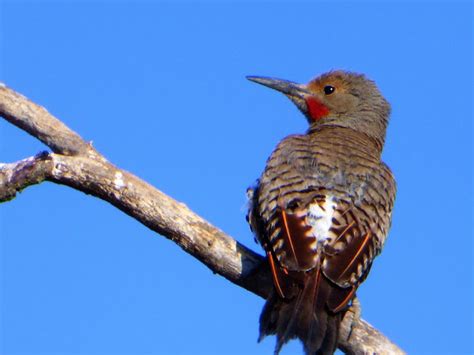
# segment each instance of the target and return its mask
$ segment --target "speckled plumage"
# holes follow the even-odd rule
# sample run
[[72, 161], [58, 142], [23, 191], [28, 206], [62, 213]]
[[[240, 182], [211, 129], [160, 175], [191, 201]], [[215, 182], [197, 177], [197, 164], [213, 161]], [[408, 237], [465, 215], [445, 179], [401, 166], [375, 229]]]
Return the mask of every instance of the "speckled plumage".
[[[274, 277], [275, 292], [266, 303], [260, 319], [260, 338], [273, 333], [277, 335], [277, 354], [282, 345], [292, 338], [301, 338], [307, 354], [332, 354], [337, 346], [338, 329], [342, 313], [350, 303], [358, 286], [365, 279], [375, 257], [381, 251], [390, 225], [391, 213], [395, 197], [395, 181], [389, 169], [380, 159], [389, 109], [385, 109], [386, 115], [379, 114], [383, 130], [376, 126], [373, 132], [367, 129], [367, 122], [377, 118], [376, 110], [370, 112], [370, 106], [362, 99], [360, 105], [351, 106], [362, 110], [314, 118], [309, 115], [310, 128], [306, 134], [289, 136], [280, 142], [268, 160], [264, 171], [252, 192], [249, 219], [252, 228], [267, 254]], [[332, 106], [317, 90], [328, 83], [346, 80], [348, 90], [360, 81], [365, 82], [379, 94], [372, 82], [356, 74], [337, 72], [333, 78], [328, 73], [304, 87], [304, 95], [312, 94], [325, 105]], [[364, 112], [372, 116], [359, 130], [354, 116]], [[350, 115], [351, 123], [341, 122]], [[299, 108], [307, 115], [303, 103]]]

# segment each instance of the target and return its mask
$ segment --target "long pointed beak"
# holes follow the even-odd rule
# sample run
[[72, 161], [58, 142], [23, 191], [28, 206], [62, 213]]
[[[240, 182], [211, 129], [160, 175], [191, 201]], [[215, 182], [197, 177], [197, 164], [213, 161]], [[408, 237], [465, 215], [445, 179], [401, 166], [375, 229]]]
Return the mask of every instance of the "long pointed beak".
[[310, 95], [305, 86], [305, 85], [300, 84], [285, 80], [273, 78], [257, 76], [247, 76], [246, 78], [249, 80], [268, 87], [281, 92], [291, 98], [298, 98], [304, 100], [306, 96]]

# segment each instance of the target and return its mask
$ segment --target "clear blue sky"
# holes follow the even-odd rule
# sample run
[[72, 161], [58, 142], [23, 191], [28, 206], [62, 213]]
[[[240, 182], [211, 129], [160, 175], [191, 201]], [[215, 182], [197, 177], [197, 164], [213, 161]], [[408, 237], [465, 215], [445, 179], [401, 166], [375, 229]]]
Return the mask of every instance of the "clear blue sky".
[[[28, 2], [3, 0], [1, 6], [1, 80], [49, 110], [93, 144], [115, 164], [134, 173], [190, 207], [241, 242], [260, 252], [245, 222], [245, 190], [261, 173], [266, 159], [278, 141], [290, 133], [305, 132], [306, 121], [285, 97], [245, 80], [245, 75], [268, 75], [304, 82], [329, 69], [342, 68], [365, 73], [375, 80], [394, 108], [383, 157], [396, 175], [399, 189], [391, 232], [385, 248], [359, 292], [365, 318], [410, 353], [473, 353], [473, 349], [472, 140], [472, 6], [468, 3], [353, 3], [241, 2], [227, 3], [79, 2]], [[26, 189], [13, 201], [0, 206], [1, 277], [0, 312], [0, 354], [272, 354], [274, 339], [256, 344], [262, 300], [215, 275], [167, 239], [157, 235], [108, 204], [66, 187], [46, 183]], [[0, 161], [9, 162], [30, 156], [47, 148], [27, 134], [0, 120]], [[300, 344], [292, 343], [281, 354], [299, 353]]]

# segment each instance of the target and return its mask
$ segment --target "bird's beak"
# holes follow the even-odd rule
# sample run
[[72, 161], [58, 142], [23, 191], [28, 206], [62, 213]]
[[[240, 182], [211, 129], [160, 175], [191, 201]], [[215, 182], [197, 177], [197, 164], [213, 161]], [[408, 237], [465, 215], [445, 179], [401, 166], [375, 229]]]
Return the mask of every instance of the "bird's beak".
[[249, 80], [268, 87], [279, 91], [284, 94], [293, 101], [300, 110], [305, 114], [307, 113], [307, 107], [306, 98], [312, 94], [307, 90], [306, 85], [300, 84], [285, 80], [273, 78], [256, 76], [247, 76], [246, 78]]

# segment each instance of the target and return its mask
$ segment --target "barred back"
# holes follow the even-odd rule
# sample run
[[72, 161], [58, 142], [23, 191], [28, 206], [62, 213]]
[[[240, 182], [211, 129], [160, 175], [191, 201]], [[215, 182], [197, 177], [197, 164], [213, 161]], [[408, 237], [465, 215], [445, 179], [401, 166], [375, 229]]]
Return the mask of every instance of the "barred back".
[[276, 294], [269, 299], [262, 313], [260, 325], [261, 338], [270, 334], [277, 334], [277, 353], [285, 342], [296, 337], [302, 340], [307, 354], [322, 353], [331, 353], [335, 350], [341, 313], [350, 303], [358, 286], [365, 278], [375, 257], [381, 250], [389, 228], [396, 187], [391, 171], [380, 161], [380, 147], [367, 136], [347, 128], [321, 126], [308, 134], [287, 137], [277, 147], [270, 157], [252, 198], [252, 206], [249, 212], [250, 221], [258, 239], [266, 251], [272, 268]]

